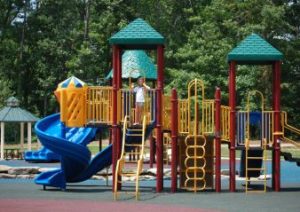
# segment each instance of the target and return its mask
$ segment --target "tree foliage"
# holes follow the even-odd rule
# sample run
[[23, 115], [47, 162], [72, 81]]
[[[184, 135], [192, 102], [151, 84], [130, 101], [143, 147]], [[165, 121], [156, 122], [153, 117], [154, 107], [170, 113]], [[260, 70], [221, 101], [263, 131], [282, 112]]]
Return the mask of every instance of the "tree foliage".
[[[293, 0], [249, 0], [245, 1], [211, 0], [198, 1], [150, 0], [131, 1], [119, 0], [72, 0], [66, 1], [44, 0], [9, 0], [0, 2], [0, 105], [8, 95], [16, 94], [24, 106], [38, 115], [43, 116], [57, 110], [57, 105], [53, 93], [58, 83], [71, 75], [75, 75], [85, 81], [95, 84], [108, 73], [111, 67], [111, 49], [108, 43], [108, 38], [135, 18], [140, 17], [147, 21], [162, 34], [166, 37], [166, 92], [175, 87], [179, 90], [180, 95], [184, 96], [187, 82], [197, 76], [204, 80], [208, 92], [207, 96], [212, 98], [215, 86], [220, 86], [223, 92], [223, 102], [227, 104], [228, 65], [226, 59], [228, 52], [250, 33], [254, 32], [259, 34], [284, 53], [285, 57], [283, 64], [282, 77], [282, 101], [283, 109], [289, 112], [296, 122], [300, 117], [299, 103], [300, 81], [300, 2]], [[237, 72], [238, 104], [243, 106], [246, 93], [254, 88], [262, 91], [268, 98], [269, 103], [271, 98], [271, 68], [266, 66], [258, 67], [241, 66]]]

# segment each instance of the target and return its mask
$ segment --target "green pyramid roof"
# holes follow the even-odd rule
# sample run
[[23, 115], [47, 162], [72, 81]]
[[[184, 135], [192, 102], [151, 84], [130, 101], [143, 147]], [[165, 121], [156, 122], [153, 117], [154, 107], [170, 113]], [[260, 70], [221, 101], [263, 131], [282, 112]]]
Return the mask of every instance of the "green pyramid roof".
[[146, 22], [143, 19], [139, 18], [132, 22], [115, 34], [109, 39], [110, 44], [131, 45], [142, 45], [140, 44], [153, 45], [164, 44], [164, 37], [153, 28]]
[[7, 101], [6, 100], [7, 106], [1, 109], [0, 112], [0, 122], [35, 122], [39, 120], [39, 118], [38, 118], [29, 112], [19, 107], [19, 100], [14, 97], [10, 97]]
[[264, 63], [266, 62], [282, 60], [284, 55], [265, 40], [258, 35], [253, 33], [247, 37], [235, 48], [228, 54], [228, 61], [235, 61], [243, 63]]
[[[145, 52], [146, 51], [138, 50], [126, 50], [122, 56], [122, 78], [129, 78], [129, 77], [133, 78], [144, 77], [147, 79], [153, 80], [157, 79], [157, 69], [151, 59]], [[112, 78], [113, 73], [112, 69], [107, 76], [106, 79], [111, 78]]]

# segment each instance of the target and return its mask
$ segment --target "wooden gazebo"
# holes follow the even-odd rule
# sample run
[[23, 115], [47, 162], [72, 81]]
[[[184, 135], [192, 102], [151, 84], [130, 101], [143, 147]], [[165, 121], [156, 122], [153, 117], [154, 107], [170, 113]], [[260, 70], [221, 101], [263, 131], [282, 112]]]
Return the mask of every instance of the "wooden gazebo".
[[20, 140], [21, 152], [25, 151], [24, 150], [24, 131], [25, 123], [27, 123], [27, 142], [28, 140], [27, 146], [28, 144], [27, 149], [31, 151], [32, 131], [32, 123], [33, 123], [39, 120], [38, 118], [29, 112], [19, 107], [19, 101], [18, 99], [14, 97], [10, 97], [6, 102], [7, 105], [3, 108], [0, 111], [1, 139], [1, 144], [0, 159], [4, 159], [5, 134], [5, 123], [20, 123]]

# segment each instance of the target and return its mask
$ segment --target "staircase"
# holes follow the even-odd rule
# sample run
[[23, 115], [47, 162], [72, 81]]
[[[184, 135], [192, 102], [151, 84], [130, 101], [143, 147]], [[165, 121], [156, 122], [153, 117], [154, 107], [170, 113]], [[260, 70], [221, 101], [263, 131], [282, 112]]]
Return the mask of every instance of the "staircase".
[[[262, 143], [262, 147], [251, 147], [250, 142], [247, 138], [246, 140], [245, 145], [245, 176], [245, 189], [246, 193], [253, 192], [266, 192], [267, 188], [267, 178], [266, 180], [267, 168], [266, 164], [267, 158], [267, 143], [265, 138]], [[262, 183], [263, 187], [263, 190], [262, 188], [261, 190], [259, 186], [253, 187], [255, 186], [250, 186], [251, 183]], [[258, 178], [260, 175], [264, 175], [262, 179]], [[262, 163], [261, 165], [257, 166], [257, 163]]]
[[[146, 134], [146, 116], [143, 117], [143, 122], [142, 126], [129, 126], [129, 117], [125, 116], [123, 124], [122, 152], [116, 166], [115, 182], [114, 189], [114, 199], [117, 200], [119, 196], [118, 183], [122, 183], [122, 177], [134, 177], [135, 191], [133, 192], [137, 201], [139, 198], [139, 178], [143, 168], [144, 157], [144, 153]], [[134, 162], [136, 166], [134, 170], [129, 171], [124, 169], [129, 162], [129, 154], [134, 155], [136, 159]], [[132, 160], [130, 164], [132, 167]]]

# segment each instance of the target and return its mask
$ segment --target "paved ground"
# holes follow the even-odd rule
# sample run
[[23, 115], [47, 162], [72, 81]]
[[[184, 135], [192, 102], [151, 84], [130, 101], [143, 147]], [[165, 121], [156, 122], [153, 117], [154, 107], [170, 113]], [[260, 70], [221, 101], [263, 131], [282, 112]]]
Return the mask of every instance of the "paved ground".
[[[300, 168], [294, 164], [282, 161], [282, 183], [283, 191], [279, 193], [270, 191], [265, 194], [245, 194], [243, 190], [243, 181], [237, 181], [238, 193], [228, 193], [228, 178], [224, 177], [222, 181], [223, 192], [219, 194], [211, 191], [195, 193], [181, 191], [175, 194], [169, 193], [170, 181], [165, 180], [165, 191], [159, 194], [155, 193], [155, 181], [145, 181], [141, 182], [141, 201], [136, 202], [134, 198], [127, 194], [122, 193], [119, 201], [113, 201], [111, 189], [111, 185], [106, 186], [105, 181], [95, 180], [90, 180], [81, 183], [69, 185], [66, 192], [55, 189], [51, 189], [44, 191], [31, 180], [15, 179], [11, 180], [7, 179], [0, 179], [0, 211], [20, 211], [24, 212], [29, 211], [101, 211], [120, 211], [124, 212], [129, 211], [149, 211], [154, 212], [154, 210], [161, 212], [166, 211], [170, 211], [174, 212], [179, 211], [300, 211], [300, 203], [299, 199], [300, 189]], [[23, 166], [22, 162], [11, 161], [10, 163]], [[132, 189], [129, 185], [125, 185], [125, 190]], [[7, 164], [8, 162], [1, 161], [0, 164]], [[224, 168], [228, 164], [225, 161]], [[39, 164], [32, 164], [35, 166]], [[51, 164], [48, 166], [55, 166]]]

